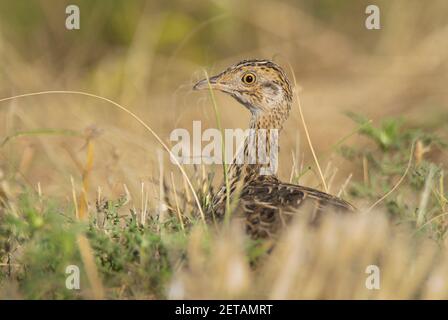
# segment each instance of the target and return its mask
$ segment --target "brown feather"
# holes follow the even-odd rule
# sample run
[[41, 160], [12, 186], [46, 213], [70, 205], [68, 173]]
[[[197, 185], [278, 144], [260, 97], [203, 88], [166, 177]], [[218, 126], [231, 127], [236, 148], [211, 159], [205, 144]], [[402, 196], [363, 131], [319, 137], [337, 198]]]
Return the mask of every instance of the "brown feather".
[[[307, 214], [311, 223], [316, 223], [323, 212], [354, 212], [355, 208], [347, 202], [329, 194], [307, 187], [280, 182], [275, 175], [260, 175], [261, 168], [271, 165], [240, 163], [233, 162], [228, 170], [230, 201], [238, 200], [234, 216], [245, 221], [247, 231], [252, 237], [257, 238], [275, 237], [291, 220], [297, 214]], [[292, 91], [290, 83], [285, 73], [280, 66], [271, 61], [265, 60], [246, 60], [229, 67], [221, 73], [209, 79], [212, 88], [229, 94], [249, 109], [252, 114], [250, 128], [256, 131], [263, 129], [269, 130], [274, 129], [281, 130], [284, 122], [288, 117], [292, 101]], [[224, 182], [213, 200], [213, 213], [218, 219], [224, 217], [226, 209], [226, 200], [227, 194]], [[251, 84], [241, 83], [247, 73], [253, 75], [252, 79], [258, 79]], [[195, 85], [195, 89], [208, 89], [206, 78]], [[244, 157], [248, 160], [248, 138], [244, 146]], [[265, 146], [271, 146], [268, 141]], [[236, 187], [242, 183], [242, 188]], [[235, 192], [240, 188], [240, 193]]]

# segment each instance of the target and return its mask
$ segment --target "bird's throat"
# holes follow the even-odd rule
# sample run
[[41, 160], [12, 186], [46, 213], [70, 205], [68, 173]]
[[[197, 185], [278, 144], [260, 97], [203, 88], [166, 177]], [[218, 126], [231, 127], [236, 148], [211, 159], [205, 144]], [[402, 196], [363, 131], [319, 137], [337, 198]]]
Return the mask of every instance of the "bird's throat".
[[[227, 194], [226, 182], [223, 183], [215, 198], [216, 209], [218, 214], [223, 214], [225, 200], [228, 194], [231, 200], [235, 197], [235, 193], [246, 185], [258, 179], [262, 179], [277, 180], [276, 171], [273, 161], [278, 161], [278, 140], [280, 131], [282, 130], [284, 121], [288, 118], [290, 109], [290, 101], [284, 103], [270, 108], [269, 111], [252, 112], [249, 129], [249, 136], [245, 138], [243, 153], [243, 162], [239, 161], [237, 156], [228, 169], [227, 172], [229, 191]], [[268, 158], [260, 159], [260, 150], [262, 155]], [[274, 168], [273, 173], [268, 170]], [[252, 160], [255, 154], [255, 161]]]
[[257, 113], [253, 113], [250, 121], [249, 134], [244, 143], [244, 151], [243, 162], [234, 160], [230, 166], [228, 172], [228, 177], [232, 193], [236, 187], [231, 188], [240, 180], [245, 184], [262, 176], [269, 176], [276, 177], [276, 171], [278, 158], [279, 142], [279, 134], [283, 127], [283, 123], [288, 118], [290, 107], [289, 103], [272, 109], [268, 112]]

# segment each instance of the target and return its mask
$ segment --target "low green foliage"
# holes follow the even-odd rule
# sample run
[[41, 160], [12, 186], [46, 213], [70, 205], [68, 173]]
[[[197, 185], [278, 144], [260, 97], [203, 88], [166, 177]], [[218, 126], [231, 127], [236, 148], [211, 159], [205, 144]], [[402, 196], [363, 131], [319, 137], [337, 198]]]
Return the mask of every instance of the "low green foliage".
[[[20, 197], [18, 217], [8, 211], [2, 218], [0, 226], [0, 260], [6, 264], [2, 267], [1, 278], [2, 284], [7, 281], [15, 281], [26, 298], [37, 299], [48, 298], [53, 299], [78, 298], [82, 292], [65, 288], [66, 270], [67, 265], [83, 266], [76, 237], [81, 234], [87, 235], [95, 255], [97, 267], [108, 289], [107, 296], [114, 298], [125, 297], [144, 298], [164, 297], [164, 288], [171, 275], [172, 267], [185, 250], [185, 236], [178, 229], [177, 222], [167, 221], [162, 225], [155, 219], [150, 219], [145, 227], [137, 223], [135, 214], [127, 214], [120, 216], [119, 212], [123, 205], [122, 201], [105, 201], [89, 222], [85, 224], [75, 221], [73, 208], [62, 208], [56, 205], [38, 200], [29, 192]], [[87, 283], [88, 279], [83, 273], [81, 282]]]
[[[392, 218], [396, 218], [398, 223], [409, 223], [419, 227], [417, 221], [419, 208], [422, 204], [422, 193], [429, 187], [429, 197], [425, 204], [424, 221], [434, 221], [424, 226], [427, 231], [438, 240], [444, 240], [448, 231], [444, 216], [437, 220], [437, 216], [445, 213], [447, 209], [446, 204], [447, 195], [444, 190], [445, 179], [443, 165], [438, 154], [447, 148], [447, 144], [438, 136], [434, 133], [423, 131], [419, 128], [406, 127], [403, 119], [384, 119], [377, 127], [362, 116], [350, 112], [348, 116], [361, 125], [359, 133], [368, 138], [372, 142], [362, 149], [351, 147], [344, 145], [339, 148], [339, 153], [355, 164], [362, 164], [364, 172], [364, 181], [353, 181], [350, 190], [352, 197], [366, 199], [372, 202], [380, 198], [393, 188], [399, 181], [400, 177], [406, 174], [402, 183], [397, 186], [399, 190], [387, 197], [382, 204], [386, 207]], [[409, 164], [409, 171], [406, 170]]]
[[[188, 249], [193, 237], [192, 230], [203, 222], [192, 213], [185, 215], [186, 206], [182, 197], [181, 210], [184, 214], [185, 232], [181, 227], [175, 210], [168, 210], [162, 220], [159, 212], [146, 212], [146, 219], [142, 221], [142, 212], [129, 208], [123, 198], [115, 201], [100, 199], [99, 203], [91, 204], [89, 211], [90, 218], [88, 222], [79, 222], [75, 217], [75, 209], [71, 202], [40, 197], [32, 190], [24, 189], [18, 197], [0, 208], [0, 285], [4, 292], [16, 291], [16, 297], [35, 299], [74, 299], [91, 297], [89, 279], [85, 271], [78, 241], [79, 235], [87, 235], [107, 298], [165, 298], [173, 275], [179, 268], [188, 264]], [[448, 205], [443, 164], [437, 155], [438, 151], [446, 149], [446, 145], [435, 134], [407, 127], [402, 120], [390, 119], [375, 126], [359, 115], [350, 114], [351, 118], [361, 125], [360, 134], [371, 140], [363, 149], [345, 146], [338, 146], [339, 153], [354, 164], [364, 175], [364, 179], [352, 181], [348, 191], [352, 198], [372, 204], [396, 186], [401, 177], [407, 172], [402, 182], [395, 191], [377, 205], [385, 208], [395, 223], [410, 225], [417, 235], [428, 237], [440, 242], [446, 239], [448, 228], [446, 213]], [[244, 249], [249, 263], [253, 266], [261, 264], [267, 248], [254, 241], [247, 241]], [[196, 181], [199, 198], [206, 212], [210, 204], [212, 173]], [[67, 276], [66, 267], [70, 265], [78, 265], [81, 271], [82, 290], [68, 290], [65, 285]], [[209, 237], [201, 237], [201, 245], [209, 255]], [[215, 223], [208, 229], [215, 231]]]

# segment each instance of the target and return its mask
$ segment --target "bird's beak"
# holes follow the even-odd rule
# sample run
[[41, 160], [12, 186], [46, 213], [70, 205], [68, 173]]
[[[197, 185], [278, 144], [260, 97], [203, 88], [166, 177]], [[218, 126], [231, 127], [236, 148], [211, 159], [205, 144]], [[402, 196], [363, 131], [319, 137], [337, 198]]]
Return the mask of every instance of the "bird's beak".
[[[198, 90], [209, 89], [211, 86], [211, 89], [217, 89], [218, 81], [217, 81], [219, 76], [214, 76], [207, 79], [203, 79], [195, 84], [193, 87], [193, 90]], [[210, 83], [210, 87], [209, 85]]]

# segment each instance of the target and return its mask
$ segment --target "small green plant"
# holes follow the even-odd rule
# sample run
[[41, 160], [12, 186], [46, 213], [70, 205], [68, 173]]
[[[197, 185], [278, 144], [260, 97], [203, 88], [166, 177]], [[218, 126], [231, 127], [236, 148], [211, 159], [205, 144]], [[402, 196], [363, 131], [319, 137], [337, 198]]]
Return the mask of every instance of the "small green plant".
[[410, 164], [409, 171], [404, 181], [399, 187], [399, 191], [384, 199], [383, 204], [391, 216], [399, 223], [409, 223], [427, 231], [435, 238], [441, 241], [447, 237], [446, 219], [437, 219], [437, 215], [443, 215], [446, 211], [444, 186], [446, 182], [443, 172], [442, 162], [434, 151], [447, 149], [447, 144], [434, 133], [425, 132], [418, 128], [406, 127], [403, 119], [386, 119], [376, 126], [360, 115], [349, 112], [348, 116], [361, 126], [359, 133], [373, 142], [361, 149], [344, 145], [338, 148], [339, 153], [347, 159], [358, 164], [362, 164], [363, 180], [352, 182], [350, 192], [353, 197], [367, 199], [372, 202], [380, 198], [395, 186], [400, 177], [406, 172], [407, 165]]
[[[176, 218], [165, 221], [163, 225], [155, 218], [150, 218], [145, 226], [137, 222], [136, 214], [123, 214], [123, 201], [104, 201], [87, 224], [75, 221], [74, 208], [57, 205], [37, 199], [29, 192], [20, 196], [18, 217], [8, 211], [1, 219], [0, 230], [0, 252], [1, 270], [0, 285], [5, 285], [6, 281], [14, 281], [25, 294], [24, 298], [37, 299], [63, 299], [80, 297], [85, 291], [68, 290], [65, 286], [66, 275], [65, 270], [68, 265], [78, 265], [82, 271], [82, 262], [77, 241], [77, 236], [86, 232], [91, 245], [101, 277], [109, 289], [106, 296], [114, 298], [134, 297], [139, 298], [161, 297], [165, 295], [164, 288], [172, 272], [172, 266], [183, 256], [185, 245], [185, 237], [183, 233], [175, 231], [166, 234], [163, 230], [179, 230]], [[88, 287], [86, 276], [82, 274], [82, 283]]]
[[[181, 269], [192, 280], [184, 285], [193, 286], [194, 296], [204, 294], [201, 285], [226, 296], [218, 285], [227, 285], [228, 270], [226, 266], [231, 265], [247, 275], [247, 268], [253, 269], [252, 279], [258, 279], [257, 286], [247, 288], [248, 277], [233, 285], [249, 290], [248, 297], [266, 296], [260, 288], [268, 284], [261, 275], [265, 267], [275, 269], [284, 264], [270, 258], [277, 248], [271, 243], [246, 239], [242, 242], [232, 235], [226, 235], [232, 225], [221, 226], [207, 214], [208, 228], [204, 228], [202, 217], [196, 208], [196, 202], [185, 192], [177, 191], [175, 202], [168, 196], [166, 203], [168, 209], [163, 217], [157, 208], [137, 209], [124, 198], [110, 200], [99, 197], [96, 203], [90, 203], [87, 209], [89, 218], [83, 221], [76, 218], [77, 211], [72, 201], [45, 197], [23, 186], [20, 194], [14, 198], [3, 197], [0, 213], [0, 296], [5, 292], [16, 292], [15, 296], [4, 293], [6, 298], [15, 297], [35, 299], [76, 299], [91, 298], [92, 287], [79, 240], [82, 235], [87, 239], [106, 299], [144, 299], [167, 298], [173, 281]], [[406, 225], [417, 238], [430, 238], [441, 244], [447, 239], [448, 225], [448, 195], [446, 189], [445, 166], [439, 152], [446, 149], [446, 145], [436, 134], [407, 126], [403, 120], [390, 119], [376, 125], [357, 115], [350, 115], [360, 126], [358, 132], [369, 140], [361, 147], [337, 146], [338, 152], [359, 168], [361, 179], [353, 179], [348, 188], [351, 197], [370, 204], [382, 199], [376, 209], [388, 212], [389, 219], [396, 225]], [[211, 204], [213, 172], [207, 174], [203, 168], [196, 168], [191, 179], [196, 186], [196, 194], [204, 212], [209, 213]], [[78, 265], [81, 271], [81, 290], [66, 289], [66, 267], [70, 265]], [[204, 272], [194, 273], [202, 268], [215, 270], [216, 276], [207, 270], [210, 281], [201, 281]], [[296, 244], [292, 237], [293, 245], [284, 257], [288, 262]], [[311, 229], [304, 237], [314, 237]], [[395, 187], [389, 197], [381, 198]], [[320, 241], [309, 240], [311, 245]], [[284, 272], [279, 269], [278, 278]]]

